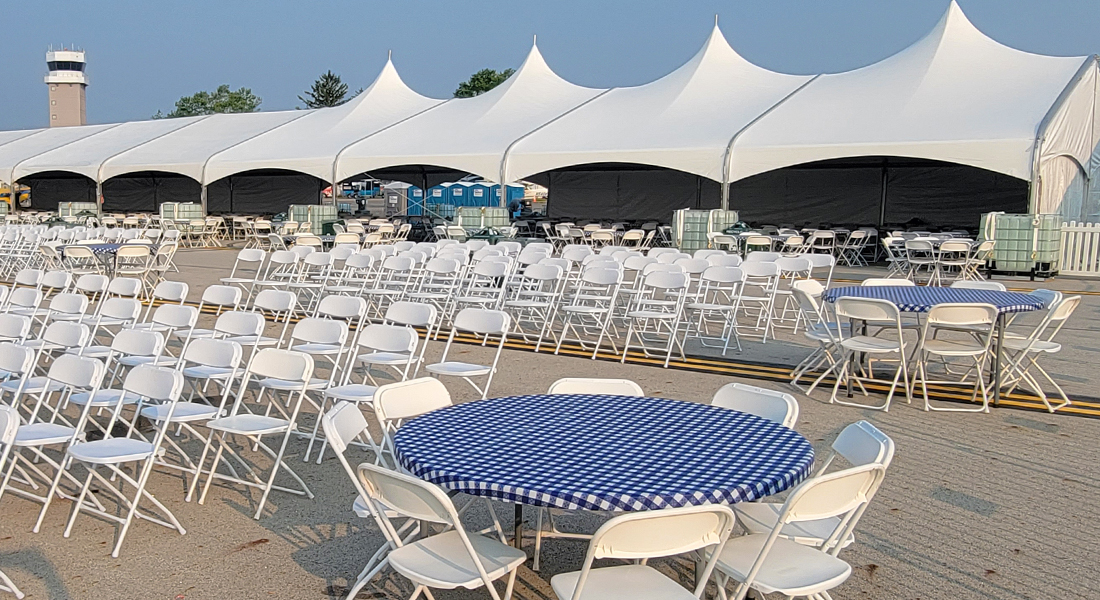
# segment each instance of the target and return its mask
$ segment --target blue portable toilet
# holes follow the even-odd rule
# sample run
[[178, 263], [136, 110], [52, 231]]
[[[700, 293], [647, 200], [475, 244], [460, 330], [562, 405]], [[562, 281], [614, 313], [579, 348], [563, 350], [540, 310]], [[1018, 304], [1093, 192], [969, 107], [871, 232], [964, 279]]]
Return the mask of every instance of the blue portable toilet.
[[461, 181], [449, 184], [451, 203], [456, 206], [472, 206], [470, 189], [471, 183]]
[[427, 204], [451, 204], [451, 198], [449, 188], [451, 184], [449, 182], [430, 187], [428, 191]]
[[507, 207], [514, 201], [521, 201], [525, 194], [525, 189], [523, 185], [517, 184], [507, 184], [506, 199], [504, 203], [500, 203], [500, 185], [492, 185], [492, 206], [500, 206]]
[[469, 187], [469, 192], [471, 201], [470, 205], [482, 207], [493, 206], [492, 197], [492, 193], [493, 185], [487, 182], [481, 181], [473, 182]]

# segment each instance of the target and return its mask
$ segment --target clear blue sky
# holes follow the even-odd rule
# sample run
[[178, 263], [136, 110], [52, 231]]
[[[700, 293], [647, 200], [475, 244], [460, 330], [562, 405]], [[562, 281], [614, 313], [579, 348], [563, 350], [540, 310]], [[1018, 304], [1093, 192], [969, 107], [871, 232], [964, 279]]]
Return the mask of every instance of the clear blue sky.
[[[141, 119], [171, 108], [178, 97], [223, 84], [249, 87], [263, 99], [263, 110], [291, 109], [318, 74], [331, 68], [355, 89], [369, 84], [392, 48], [396, 67], [411, 87], [428, 96], [449, 97], [458, 83], [478, 69], [515, 67], [524, 59], [534, 33], [549, 64], [563, 77], [579, 84], [602, 87], [640, 84], [655, 79], [682, 64], [702, 45], [717, 13], [726, 38], [747, 59], [770, 69], [794, 73], [837, 72], [873, 63], [911, 44], [933, 27], [948, 5], [948, 0], [677, 0], [462, 0], [306, 0], [190, 0], [174, 3], [144, 0], [52, 0], [28, 1], [4, 0], [0, 15], [4, 33], [0, 49], [0, 129], [43, 127], [47, 121], [44, 53], [49, 45], [77, 45], [88, 51], [88, 119], [93, 123]], [[960, 0], [963, 9], [980, 30], [1007, 45], [1044, 55], [1085, 55], [1100, 52], [1100, 3], [1095, 0]]]

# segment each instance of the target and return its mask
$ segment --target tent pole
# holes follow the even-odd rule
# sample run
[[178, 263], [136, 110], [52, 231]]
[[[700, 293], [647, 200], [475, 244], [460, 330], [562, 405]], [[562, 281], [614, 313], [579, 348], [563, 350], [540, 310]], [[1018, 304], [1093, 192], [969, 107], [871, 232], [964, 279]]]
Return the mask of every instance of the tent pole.
[[208, 192], [206, 184], [202, 184], [200, 188], [200, 201], [202, 210], [204, 215], [208, 214]]
[[884, 157], [881, 168], [881, 192], [878, 223], [879, 228], [884, 227], [885, 223], [886, 210], [888, 186], [888, 176], [887, 159]]

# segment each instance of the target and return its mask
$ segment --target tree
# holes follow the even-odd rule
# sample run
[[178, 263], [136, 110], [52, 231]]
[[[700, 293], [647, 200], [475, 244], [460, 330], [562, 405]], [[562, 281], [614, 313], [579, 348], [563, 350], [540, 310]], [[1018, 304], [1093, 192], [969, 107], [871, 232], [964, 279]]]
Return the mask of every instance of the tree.
[[[342, 82], [340, 77], [330, 70], [318, 77], [309, 90], [305, 92], [305, 96], [298, 96], [299, 100], [305, 104], [307, 108], [319, 108], [339, 106], [352, 98], [347, 98], [348, 86]], [[357, 91], [352, 97], [358, 94]]]
[[454, 97], [459, 98], [467, 98], [477, 96], [490, 90], [502, 83], [512, 75], [515, 71], [510, 68], [499, 72], [493, 69], [486, 68], [474, 73], [468, 80], [460, 84], [454, 93]]
[[201, 91], [193, 95], [181, 97], [175, 104], [175, 109], [165, 115], [159, 111], [153, 118], [169, 118], [207, 115], [221, 113], [239, 113], [256, 112], [260, 107], [262, 99], [254, 94], [249, 88], [230, 89], [229, 85], [223, 83], [213, 92]]

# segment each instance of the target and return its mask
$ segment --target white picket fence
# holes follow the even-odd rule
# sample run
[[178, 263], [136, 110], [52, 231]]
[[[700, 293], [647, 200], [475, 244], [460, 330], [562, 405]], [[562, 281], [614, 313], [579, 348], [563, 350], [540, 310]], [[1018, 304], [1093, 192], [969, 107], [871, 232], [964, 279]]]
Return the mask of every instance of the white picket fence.
[[1060, 274], [1067, 275], [1093, 277], [1100, 277], [1100, 224], [1069, 222], [1062, 225]]

